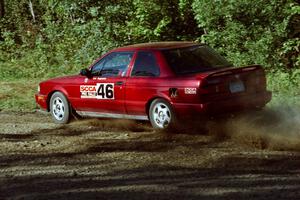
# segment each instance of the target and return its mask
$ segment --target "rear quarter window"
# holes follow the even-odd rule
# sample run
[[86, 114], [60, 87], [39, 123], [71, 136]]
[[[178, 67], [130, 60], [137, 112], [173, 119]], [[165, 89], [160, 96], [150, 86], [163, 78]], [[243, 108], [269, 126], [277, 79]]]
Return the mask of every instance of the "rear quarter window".
[[142, 76], [148, 76], [152, 77], [159, 76], [160, 74], [159, 66], [157, 63], [157, 61], [155, 55], [154, 56], [153, 52], [138, 52], [137, 55], [133, 68], [131, 75], [131, 76], [135, 77]]

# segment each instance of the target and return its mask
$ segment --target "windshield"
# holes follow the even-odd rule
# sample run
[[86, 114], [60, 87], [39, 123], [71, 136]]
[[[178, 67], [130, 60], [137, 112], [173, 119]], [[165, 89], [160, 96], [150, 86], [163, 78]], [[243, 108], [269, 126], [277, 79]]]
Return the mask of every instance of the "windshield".
[[171, 49], [162, 51], [169, 65], [176, 74], [189, 74], [203, 72], [212, 70], [216, 68], [222, 68], [232, 66], [227, 60], [212, 49], [210, 47], [197, 45], [197, 46], [188, 47], [188, 48]]

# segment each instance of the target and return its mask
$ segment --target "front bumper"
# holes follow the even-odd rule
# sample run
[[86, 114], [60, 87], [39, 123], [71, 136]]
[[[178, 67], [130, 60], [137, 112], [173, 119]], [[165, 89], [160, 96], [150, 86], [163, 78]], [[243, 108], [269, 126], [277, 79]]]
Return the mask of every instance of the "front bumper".
[[249, 109], [260, 108], [264, 107], [271, 99], [272, 97], [272, 93], [268, 91], [265, 91], [265, 92], [248, 95], [242, 95], [238, 97], [234, 97], [222, 99], [223, 100], [213, 101], [209, 102], [201, 104], [202, 103], [194, 104], [175, 103], [174, 102], [173, 107], [176, 113], [179, 117], [184, 117], [192, 115], [213, 115], [224, 114], [224, 113], [240, 111]]
[[47, 97], [48, 96], [44, 95], [37, 93], [36, 95], [35, 93], [35, 98], [36, 102], [42, 110], [48, 111], [47, 101]]

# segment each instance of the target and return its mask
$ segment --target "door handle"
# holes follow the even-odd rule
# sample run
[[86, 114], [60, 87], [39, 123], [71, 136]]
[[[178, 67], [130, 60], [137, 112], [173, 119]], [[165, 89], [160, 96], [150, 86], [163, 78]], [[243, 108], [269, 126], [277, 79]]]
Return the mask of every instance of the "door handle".
[[123, 85], [124, 82], [122, 81], [118, 81], [114, 84], [119, 85]]

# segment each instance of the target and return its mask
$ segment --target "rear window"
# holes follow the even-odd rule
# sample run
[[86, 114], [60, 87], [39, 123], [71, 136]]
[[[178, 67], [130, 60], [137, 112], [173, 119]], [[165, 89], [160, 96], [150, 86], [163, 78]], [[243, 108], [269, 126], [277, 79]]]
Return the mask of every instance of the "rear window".
[[202, 46], [199, 45], [185, 48], [171, 49], [162, 51], [165, 57], [167, 62], [172, 69], [176, 74], [189, 74], [203, 72], [212, 70], [218, 68], [222, 68], [232, 66], [227, 60], [211, 48], [207, 46]]

